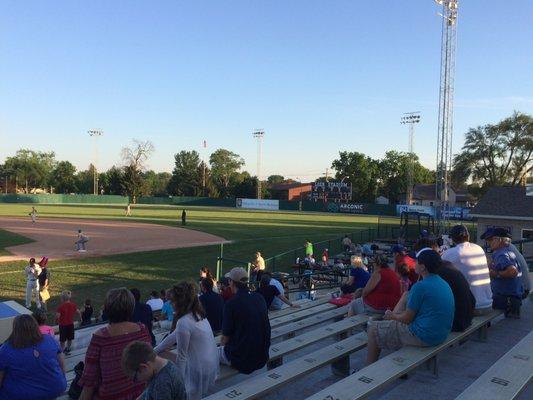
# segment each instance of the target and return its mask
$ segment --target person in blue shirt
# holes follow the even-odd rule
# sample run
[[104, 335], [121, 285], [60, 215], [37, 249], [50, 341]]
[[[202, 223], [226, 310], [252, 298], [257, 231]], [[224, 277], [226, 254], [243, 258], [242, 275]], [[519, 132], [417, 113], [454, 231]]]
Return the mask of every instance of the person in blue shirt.
[[402, 347], [408, 345], [421, 347], [438, 345], [444, 342], [451, 330], [454, 317], [454, 298], [450, 286], [437, 273], [441, 266], [441, 259], [438, 253], [430, 248], [424, 248], [417, 253], [416, 271], [424, 279], [414, 284], [409, 292], [405, 293], [393, 311], [386, 310], [383, 321], [376, 321], [369, 324], [368, 335], [368, 346], [367, 363], [370, 364], [378, 360], [381, 349], [397, 350]]
[[349, 277], [345, 284], [341, 285], [341, 291], [343, 294], [352, 293], [356, 292], [356, 290], [364, 288], [370, 278], [370, 273], [366, 269], [363, 263], [362, 257], [359, 255], [355, 255], [350, 258], [351, 263]]
[[0, 400], [51, 400], [61, 395], [66, 389], [66, 381], [64, 371], [64, 356], [58, 343], [51, 335], [41, 335], [37, 321], [30, 315], [24, 314], [16, 317], [13, 322], [13, 331], [7, 340], [0, 348]]
[[491, 287], [493, 294], [493, 309], [498, 309], [503, 310], [506, 317], [520, 318], [520, 311], [521, 301], [524, 289], [522, 283], [522, 270], [514, 252], [510, 249], [511, 240], [509, 232], [502, 228], [496, 228], [486, 231], [482, 236], [487, 242], [493, 251], [492, 256], [492, 261], [489, 266], [489, 273], [491, 280]]
[[166, 290], [166, 300], [161, 310], [161, 314], [159, 317], [159, 323], [161, 328], [167, 330], [172, 330], [173, 326], [174, 314], [174, 310], [172, 306], [172, 295], [171, 290]]

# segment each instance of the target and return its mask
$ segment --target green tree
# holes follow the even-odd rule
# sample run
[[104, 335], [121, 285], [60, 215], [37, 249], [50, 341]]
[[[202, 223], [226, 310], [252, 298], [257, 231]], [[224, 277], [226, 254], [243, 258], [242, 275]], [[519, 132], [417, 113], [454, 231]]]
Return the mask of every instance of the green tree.
[[231, 193], [234, 197], [243, 198], [255, 198], [257, 195], [257, 177], [253, 177], [247, 172], [245, 171], [233, 177], [234, 181], [232, 182]]
[[94, 167], [91, 163], [87, 170], [78, 171], [76, 175], [76, 186], [79, 193], [84, 194], [93, 194], [94, 188]]
[[203, 163], [201, 162], [199, 153], [193, 150], [194, 151], [181, 151], [174, 156], [175, 164], [172, 174], [172, 176], [168, 184], [168, 191], [170, 195], [185, 196], [199, 196], [202, 194], [203, 170]]
[[533, 116], [515, 111], [512, 116], [506, 118], [495, 125], [489, 124], [470, 129], [465, 136], [465, 140], [461, 153], [455, 156], [451, 180], [463, 184], [469, 179], [484, 188], [504, 184], [517, 185], [524, 181], [526, 177], [533, 169]]
[[17, 151], [16, 155], [12, 157], [8, 157], [5, 162], [5, 168], [9, 173], [18, 183], [18, 185], [23, 187], [26, 194], [38, 188], [47, 188], [51, 172], [56, 164], [54, 152], [36, 152], [32, 150], [22, 149]]
[[211, 176], [220, 193], [224, 197], [228, 197], [231, 195], [230, 190], [230, 184], [233, 178], [234, 180], [238, 174], [239, 169], [245, 164], [244, 160], [237, 154], [225, 149], [219, 149], [210, 155]]
[[103, 189], [105, 194], [114, 195], [123, 195], [123, 177], [124, 175], [123, 170], [113, 165], [111, 168], [101, 175], [100, 179], [101, 185]]
[[285, 180], [285, 178], [283, 176], [279, 175], [271, 175], [267, 178], [267, 182], [266, 182], [269, 186], [283, 183]]
[[375, 160], [359, 152], [349, 152], [345, 151], [339, 153], [339, 158], [333, 161], [331, 166], [336, 172], [335, 179], [341, 181], [352, 183], [353, 200], [358, 201], [373, 202], [376, 196], [378, 173], [378, 162]]
[[413, 184], [424, 183], [435, 183], [435, 178], [434, 173], [420, 164], [417, 156], [415, 154], [393, 151], [387, 151], [385, 157], [379, 163], [379, 183], [380, 181], [379, 193], [388, 198], [393, 202], [399, 202], [404, 200], [408, 184], [408, 172], [412, 161], [413, 164]]
[[143, 173], [142, 175], [144, 183], [143, 187], [142, 194], [148, 196], [167, 196], [167, 188], [170, 180], [172, 176], [170, 173], [166, 172], [157, 173], [151, 170], [150, 170]]
[[55, 193], [73, 193], [77, 191], [76, 167], [68, 161], [60, 161], [51, 172], [50, 185], [55, 188]]
[[141, 172], [132, 165], [124, 167], [124, 172], [122, 182], [123, 193], [131, 198], [132, 203], [136, 203], [138, 198], [142, 193], [144, 181]]

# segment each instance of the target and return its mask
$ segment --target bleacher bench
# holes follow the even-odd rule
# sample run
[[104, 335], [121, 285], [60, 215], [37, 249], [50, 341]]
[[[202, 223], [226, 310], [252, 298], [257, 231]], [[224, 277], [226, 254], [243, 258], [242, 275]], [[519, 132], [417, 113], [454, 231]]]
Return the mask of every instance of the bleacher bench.
[[353, 400], [365, 398], [427, 361], [433, 360], [434, 370], [436, 374], [437, 361], [436, 357], [441, 352], [454, 344], [458, 343], [477, 331], [484, 330], [489, 322], [500, 315], [501, 311], [494, 311], [487, 315], [474, 318], [471, 326], [463, 332], [452, 332], [445, 342], [437, 346], [429, 347], [417, 347], [407, 346], [380, 359], [376, 362], [362, 369], [315, 394], [307, 398], [307, 400]]
[[519, 342], [484, 373], [462, 393], [455, 400], [514, 400], [533, 378], [533, 330]]

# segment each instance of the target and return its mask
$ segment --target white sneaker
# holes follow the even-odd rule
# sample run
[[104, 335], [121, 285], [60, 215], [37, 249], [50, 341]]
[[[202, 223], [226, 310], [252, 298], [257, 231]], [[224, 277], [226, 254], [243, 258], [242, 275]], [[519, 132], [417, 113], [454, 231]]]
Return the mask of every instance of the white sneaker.
[[85, 252], [88, 250], [81, 249], [79, 250], [77, 251], [79, 252]]

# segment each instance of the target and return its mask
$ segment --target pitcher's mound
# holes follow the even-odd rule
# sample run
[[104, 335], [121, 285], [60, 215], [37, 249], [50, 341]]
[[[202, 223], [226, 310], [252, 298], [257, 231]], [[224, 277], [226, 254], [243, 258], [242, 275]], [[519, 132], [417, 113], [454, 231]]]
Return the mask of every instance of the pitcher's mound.
[[[2, 229], [16, 233], [34, 240], [34, 242], [6, 248], [12, 255], [0, 256], [0, 262], [41, 257], [45, 256], [55, 259], [98, 256], [155, 250], [212, 245], [227, 242], [223, 238], [198, 231], [162, 225], [124, 221], [77, 219], [39, 218], [34, 225], [29, 218], [21, 218], [1, 217], [0, 222]], [[83, 233], [90, 238], [85, 252], [76, 252], [75, 247], [78, 229], [82, 229]]]

